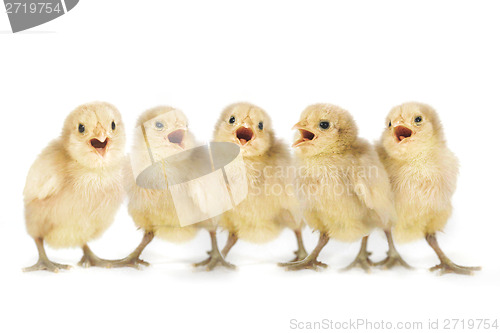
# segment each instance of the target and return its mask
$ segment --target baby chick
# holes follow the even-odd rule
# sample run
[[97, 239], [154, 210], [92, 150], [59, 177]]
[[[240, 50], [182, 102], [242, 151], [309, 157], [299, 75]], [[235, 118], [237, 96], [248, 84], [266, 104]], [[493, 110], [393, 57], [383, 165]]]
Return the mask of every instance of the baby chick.
[[389, 181], [386, 173], [373, 147], [365, 140], [358, 138], [357, 127], [351, 115], [346, 111], [336, 106], [328, 104], [315, 104], [304, 109], [299, 122], [293, 127], [298, 130], [297, 140], [293, 145], [300, 164], [298, 182], [298, 191], [301, 201], [304, 205], [304, 215], [309, 226], [315, 230], [320, 231], [320, 238], [317, 246], [309, 256], [300, 262], [287, 265], [289, 270], [314, 269], [327, 266], [317, 260], [319, 253], [331, 238], [351, 243], [363, 237], [361, 249], [356, 259], [348, 268], [358, 266], [368, 271], [372, 265], [367, 250], [368, 235], [374, 227], [384, 228], [389, 236], [390, 224], [396, 218]]
[[278, 236], [284, 227], [290, 228], [294, 231], [298, 244], [295, 261], [305, 258], [307, 254], [302, 241], [301, 229], [303, 225], [298, 202], [294, 192], [292, 168], [288, 168], [291, 164], [291, 157], [285, 145], [276, 139], [271, 124], [271, 120], [264, 110], [254, 105], [247, 103], [235, 103], [224, 109], [216, 125], [214, 133], [214, 141], [236, 143], [241, 147], [248, 185], [248, 195], [237, 207], [224, 213], [220, 217], [219, 225], [230, 233], [222, 255], [226, 256], [238, 239], [258, 243], [270, 241]]
[[[188, 121], [184, 114], [180, 111], [168, 106], [160, 106], [146, 111], [139, 117], [131, 155], [131, 161], [134, 167], [129, 169], [127, 176], [127, 190], [129, 198], [128, 210], [137, 227], [144, 230], [143, 240], [137, 248], [127, 257], [121, 260], [122, 265], [136, 267], [140, 264], [149, 265], [139, 258], [146, 246], [152, 241], [155, 236], [173, 242], [183, 242], [193, 239], [200, 228], [206, 229], [210, 234], [212, 246], [212, 250], [208, 252], [211, 257], [195, 266], [206, 266], [209, 271], [219, 265], [231, 268], [235, 267], [226, 262], [220, 254], [217, 244], [215, 223], [210, 220], [195, 224], [181, 227], [171, 194], [167, 184], [162, 185], [166, 171], [160, 168], [154, 169], [153, 174], [147, 176], [152, 178], [152, 187], [143, 187], [147, 180], [141, 179], [141, 184], [137, 183], [132, 169], [141, 171], [152, 164], [152, 160], [161, 162], [166, 158], [175, 154], [185, 152], [195, 147], [195, 138], [188, 129]], [[189, 170], [184, 169], [181, 176], [189, 178]], [[188, 166], [197, 163], [192, 158], [184, 165]], [[175, 156], [190, 158], [189, 154]]]
[[99, 237], [111, 224], [124, 196], [124, 192], [122, 184], [124, 159], [125, 132], [120, 114], [116, 108], [108, 103], [96, 102], [79, 106], [66, 118], [61, 137], [51, 142], [43, 151], [33, 164], [28, 174], [24, 191], [25, 214], [27, 231], [35, 240], [39, 254], [39, 260], [34, 266], [28, 267], [24, 271], [46, 270], [54, 272], [71, 267], [50, 261], [44, 251], [44, 242], [55, 248], [72, 247], [78, 246], [83, 249], [84, 254], [79, 264], [85, 266], [113, 266], [110, 262], [99, 258], [88, 248], [88, 242]]
[[451, 198], [455, 190], [458, 172], [458, 161], [454, 154], [447, 147], [441, 123], [435, 110], [427, 105], [419, 103], [406, 103], [392, 109], [386, 119], [386, 127], [377, 146], [377, 152], [389, 175], [395, 198], [395, 203], [398, 219], [394, 229], [395, 236], [398, 241], [409, 241], [424, 237], [439, 257], [440, 264], [430, 270], [439, 270], [443, 273], [470, 274], [481, 267], [465, 267], [454, 264], [441, 250], [436, 239], [436, 232], [441, 231], [444, 227], [452, 211]]

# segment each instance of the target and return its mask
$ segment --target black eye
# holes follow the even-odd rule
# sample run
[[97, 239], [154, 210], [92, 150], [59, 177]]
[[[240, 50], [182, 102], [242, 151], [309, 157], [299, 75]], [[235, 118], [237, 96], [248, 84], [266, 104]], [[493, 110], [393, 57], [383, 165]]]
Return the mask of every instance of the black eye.
[[417, 116], [415, 119], [415, 120], [416, 123], [420, 123], [422, 121], [422, 117], [421, 116]]
[[390, 121], [389, 120], [389, 125], [387, 126], [391, 127], [392, 126], [392, 122]]
[[112, 130], [115, 130], [116, 129], [116, 125], [114, 121], [113, 121], [111, 125]]
[[259, 130], [263, 130], [264, 126], [262, 121], [260, 122], [259, 122], [258, 126]]
[[232, 124], [236, 123], [235, 122], [235, 118], [236, 117], [232, 116], [229, 118], [229, 123]]
[[164, 124], [162, 122], [158, 121], [155, 123], [156, 128], [160, 130], [164, 128]]
[[78, 129], [80, 133], [84, 133], [85, 131], [85, 126], [83, 124], [79, 124], [79, 125]]
[[327, 121], [321, 121], [319, 124], [319, 126], [320, 128], [325, 130], [329, 128], [330, 127], [330, 123]]

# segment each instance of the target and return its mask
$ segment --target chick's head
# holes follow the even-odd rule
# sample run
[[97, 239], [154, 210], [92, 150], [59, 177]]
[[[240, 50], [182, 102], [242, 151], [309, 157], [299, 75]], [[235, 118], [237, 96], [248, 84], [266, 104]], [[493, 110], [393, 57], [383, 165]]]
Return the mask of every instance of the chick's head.
[[242, 150], [244, 156], [257, 156], [265, 154], [274, 143], [274, 134], [271, 124], [271, 119], [264, 110], [254, 105], [247, 103], [237, 103], [231, 105], [224, 109], [216, 125], [214, 135], [214, 140], [221, 142], [232, 142], [238, 144]]
[[140, 146], [143, 150], [150, 150], [155, 160], [161, 160], [172, 155], [194, 147], [195, 143], [194, 137], [188, 130], [188, 121], [183, 112], [174, 108], [167, 106], [160, 106], [145, 111], [139, 118], [137, 122], [135, 144], [142, 143]]
[[119, 112], [113, 105], [103, 102], [94, 102], [82, 105], [78, 107], [66, 118], [62, 133], [63, 144], [68, 154], [79, 163], [89, 168], [99, 168], [113, 166], [120, 163], [124, 155], [125, 143], [125, 129]]
[[386, 119], [386, 127], [382, 135], [382, 144], [389, 155], [400, 158], [409, 158], [416, 154], [427, 151], [444, 140], [441, 123], [435, 110], [429, 106], [421, 103], [410, 102], [394, 107], [389, 113]]
[[356, 141], [358, 132], [357, 127], [350, 113], [343, 109], [334, 105], [328, 104], [316, 104], [308, 107], [301, 114], [300, 120], [293, 128], [298, 130], [295, 136], [293, 146], [299, 155], [312, 156], [327, 153], [341, 153], [348, 149]]

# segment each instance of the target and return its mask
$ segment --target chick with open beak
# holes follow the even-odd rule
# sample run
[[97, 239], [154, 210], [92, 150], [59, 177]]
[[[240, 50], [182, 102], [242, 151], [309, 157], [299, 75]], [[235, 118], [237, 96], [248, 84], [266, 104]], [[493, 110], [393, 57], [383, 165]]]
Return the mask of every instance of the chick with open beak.
[[[168, 187], [160, 188], [145, 188], [137, 184], [134, 170], [143, 170], [152, 164], [152, 161], [163, 161], [167, 158], [174, 155], [189, 159], [189, 155], [177, 153], [187, 151], [196, 146], [194, 137], [188, 129], [188, 121], [185, 115], [181, 111], [168, 106], [160, 106], [146, 111], [138, 118], [131, 156], [131, 166], [127, 175], [126, 188], [129, 198], [128, 210], [133, 219], [136, 226], [144, 231], [143, 239], [137, 248], [127, 257], [119, 261], [119, 265], [137, 267], [149, 264], [140, 258], [141, 254], [154, 237], [177, 243], [187, 242], [195, 237], [200, 229], [208, 230], [211, 240], [212, 248], [210, 252], [210, 258], [197, 266], [205, 266], [209, 271], [219, 265], [229, 268], [234, 268], [231, 264], [227, 263], [220, 254], [216, 238], [216, 226], [214, 221], [210, 220], [187, 226], [181, 226], [171, 194]], [[153, 183], [164, 179], [164, 169], [156, 169], [155, 173], [148, 175]], [[189, 168], [188, 164], [180, 177], [189, 178]], [[190, 159], [185, 163], [193, 163]]]
[[311, 254], [302, 261], [286, 265], [288, 270], [315, 269], [327, 266], [317, 260], [319, 253], [331, 238], [346, 242], [352, 242], [362, 239], [361, 249], [356, 259], [348, 268], [359, 266], [368, 272], [372, 266], [367, 249], [368, 236], [374, 227], [383, 228], [388, 233], [395, 216], [391, 190], [387, 175], [372, 146], [365, 140], [358, 138], [356, 125], [352, 117], [347, 111], [330, 104], [315, 104], [306, 108], [301, 115], [300, 120], [294, 127], [297, 131], [293, 146], [299, 161], [300, 170], [298, 180], [298, 188], [299, 198], [303, 204], [306, 221], [311, 228], [320, 232], [320, 238], [317, 246]]
[[435, 110], [429, 106], [421, 103], [410, 102], [394, 107], [386, 118], [386, 127], [377, 146], [377, 151], [390, 177], [395, 200], [395, 205], [398, 218], [394, 228], [395, 239], [402, 242], [425, 238], [438, 256], [441, 263], [430, 270], [438, 270], [442, 273], [471, 274], [480, 267], [468, 267], [456, 265], [443, 253], [437, 242], [436, 233], [443, 230], [452, 211], [451, 199], [455, 190], [458, 172], [458, 161], [454, 154], [447, 147], [441, 123]]
[[220, 216], [219, 225], [229, 232], [229, 237], [222, 253], [225, 257], [238, 239], [258, 243], [270, 241], [276, 238], [285, 227], [293, 229], [299, 246], [293, 261], [302, 260], [307, 254], [303, 245], [301, 231], [303, 225], [298, 202], [294, 192], [294, 177], [290, 153], [284, 144], [276, 139], [271, 124], [271, 120], [264, 110], [254, 105], [247, 103], [237, 103], [229, 106], [223, 111], [216, 125], [214, 133], [214, 141], [236, 143], [241, 147], [246, 170], [246, 174], [249, 190], [248, 196], [234, 209], [226, 212]]
[[45, 270], [56, 272], [70, 267], [49, 260], [45, 252], [44, 243], [56, 248], [67, 247], [81, 247], [84, 254], [79, 264], [86, 267], [90, 266], [111, 267], [114, 263], [99, 258], [88, 248], [88, 242], [99, 237], [110, 225], [124, 197], [122, 181], [124, 165], [125, 130], [118, 109], [107, 103], [95, 102], [82, 105], [75, 109], [66, 119], [61, 137], [51, 142], [34, 162], [29, 172], [24, 191], [25, 214], [28, 233], [34, 238], [39, 254], [39, 261], [24, 271]]

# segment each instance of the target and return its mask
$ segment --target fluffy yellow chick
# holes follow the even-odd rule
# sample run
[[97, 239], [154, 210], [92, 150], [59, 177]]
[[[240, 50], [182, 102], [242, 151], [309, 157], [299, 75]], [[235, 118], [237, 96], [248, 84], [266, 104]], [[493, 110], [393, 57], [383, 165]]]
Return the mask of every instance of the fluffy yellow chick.
[[386, 119], [386, 127], [377, 146], [377, 151], [388, 173], [394, 193], [396, 209], [398, 217], [394, 230], [396, 240], [403, 242], [425, 237], [429, 245], [434, 249], [440, 260], [440, 264], [432, 268], [432, 271], [439, 270], [443, 273], [471, 274], [472, 271], [481, 269], [477, 267], [465, 267], [454, 264], [443, 252], [439, 247], [436, 238], [436, 232], [441, 231], [444, 227], [452, 211], [451, 199], [456, 187], [458, 171], [458, 161], [454, 154], [447, 148], [441, 123], [435, 110], [427, 105], [419, 103], [406, 103], [392, 109]]
[[[171, 194], [166, 184], [162, 185], [165, 175], [163, 169], [155, 169], [150, 176], [152, 180], [151, 187], [144, 187], [144, 179], [142, 179], [143, 184], [138, 184], [131, 168], [127, 175], [127, 191], [129, 198], [128, 210], [138, 228], [144, 230], [144, 237], [139, 246], [127, 257], [120, 261], [122, 265], [136, 267], [140, 264], [149, 265], [138, 257], [155, 236], [173, 242], [185, 242], [193, 239], [201, 228], [208, 230], [211, 238], [212, 249], [209, 253], [210, 258], [194, 266], [205, 266], [209, 271], [219, 265], [231, 268], [235, 267], [226, 262], [220, 254], [217, 244], [215, 223], [210, 220], [195, 224], [182, 227], [178, 218]], [[168, 106], [160, 106], [146, 111], [138, 118], [136, 135], [131, 154], [131, 161], [135, 170], [143, 170], [152, 163], [152, 158], [156, 161], [162, 161], [169, 156], [187, 151], [195, 146], [195, 138], [188, 129], [188, 121], [184, 114], [180, 111]], [[180, 176], [189, 178], [189, 170], [185, 169]], [[185, 153], [190, 162], [185, 165], [197, 163]], [[147, 139], [146, 145], [144, 133]]]
[[[357, 127], [351, 115], [346, 111], [336, 106], [328, 104], [315, 104], [306, 108], [301, 115], [300, 121], [293, 127], [298, 130], [297, 139], [293, 145], [300, 164], [298, 182], [298, 194], [304, 206], [304, 213], [306, 221], [311, 228], [320, 232], [320, 238], [317, 246], [307, 258], [297, 263], [288, 264], [287, 268], [292, 270], [305, 269], [314, 269], [327, 266], [317, 260], [319, 253], [331, 238], [346, 242], [352, 242], [363, 238], [361, 249], [356, 259], [348, 268], [358, 266], [368, 271], [372, 265], [366, 248], [368, 236], [374, 227], [384, 228], [390, 240], [390, 226], [395, 217], [395, 211], [392, 199], [391, 189], [387, 175], [373, 147], [365, 140], [358, 138]], [[400, 257], [390, 241], [390, 250], [394, 263], [406, 264]]]
[[39, 260], [34, 266], [28, 267], [24, 271], [46, 270], [54, 272], [71, 267], [50, 261], [44, 251], [44, 242], [55, 248], [74, 247], [82, 247], [84, 254], [79, 264], [85, 266], [111, 266], [110, 262], [101, 259], [94, 255], [86, 244], [99, 237], [111, 224], [124, 196], [122, 183], [123, 177], [125, 133], [120, 114], [115, 107], [107, 103], [96, 102], [82, 105], [75, 109], [66, 119], [61, 137], [51, 142], [42, 152], [29, 170], [24, 191], [25, 214], [27, 231], [35, 240], [39, 254]]
[[259, 243], [270, 241], [276, 238], [286, 226], [295, 232], [298, 244], [295, 261], [305, 258], [307, 253], [303, 245], [301, 231], [303, 225], [298, 202], [294, 192], [291, 156], [285, 145], [276, 139], [272, 127], [270, 118], [263, 109], [248, 103], [236, 103], [225, 108], [216, 124], [214, 135], [214, 141], [236, 143], [241, 147], [248, 184], [248, 196], [234, 209], [226, 212], [220, 216], [219, 225], [230, 233], [221, 255], [226, 256], [238, 239]]

